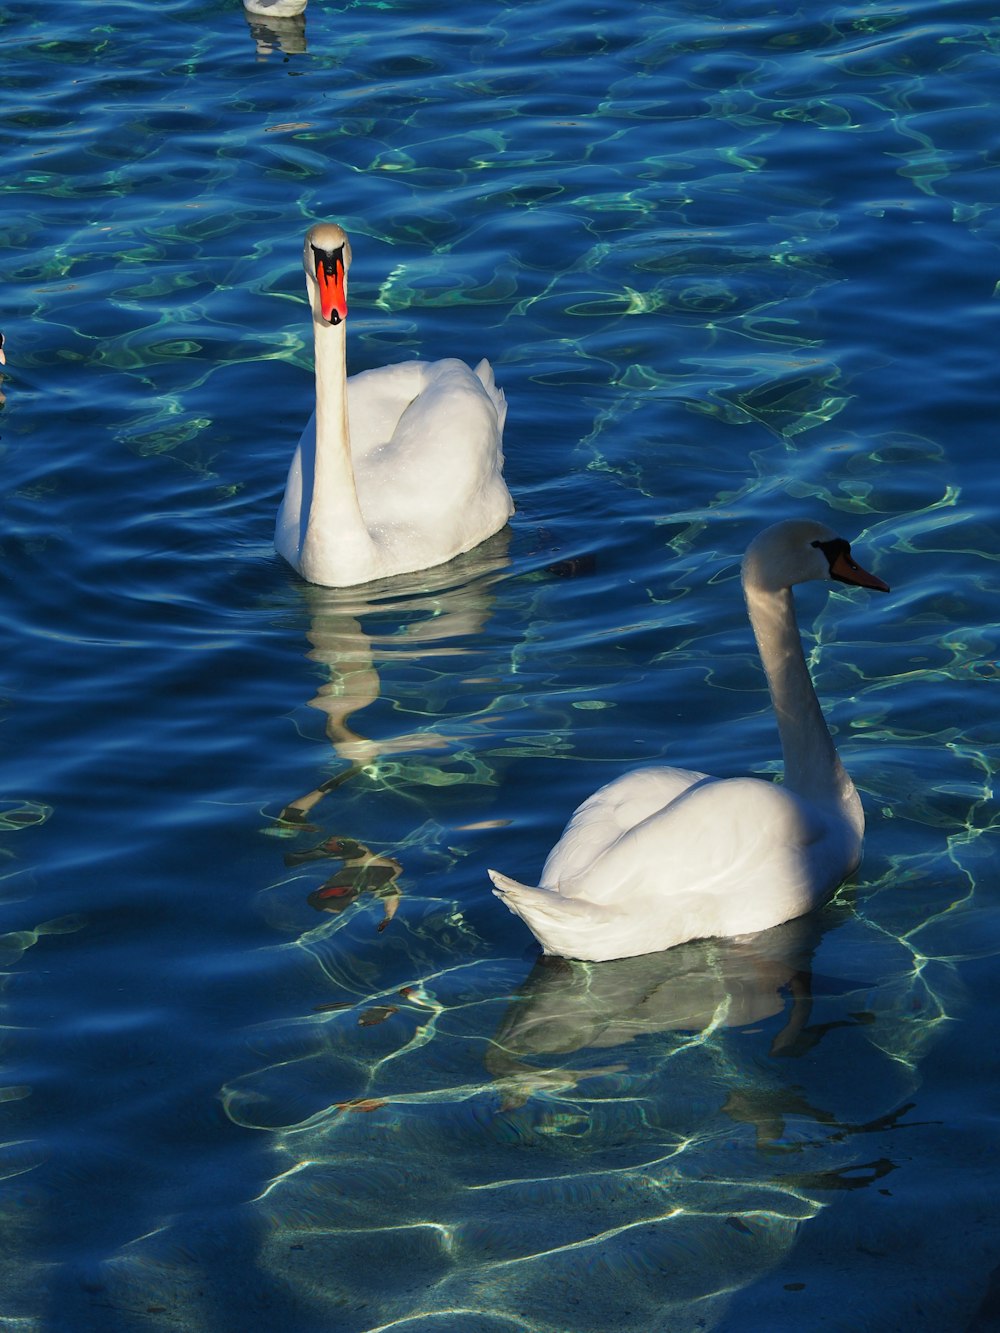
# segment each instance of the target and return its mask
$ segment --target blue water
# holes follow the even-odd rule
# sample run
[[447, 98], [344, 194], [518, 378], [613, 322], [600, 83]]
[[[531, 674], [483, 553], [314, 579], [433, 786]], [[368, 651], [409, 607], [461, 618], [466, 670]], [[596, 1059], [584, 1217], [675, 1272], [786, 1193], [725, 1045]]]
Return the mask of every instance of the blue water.
[[[988, 1330], [1000, 1311], [996, 1067], [1000, 939], [996, 836], [1000, 182], [996, 102], [1000, 18], [972, 0], [793, 7], [750, 0], [609, 4], [317, 1], [275, 33], [232, 0], [0, 5], [4, 402], [2, 875], [3, 1077], [0, 1095], [0, 1330], [472, 1333], [687, 1333], [696, 1330]], [[815, 680], [869, 818], [864, 865], [828, 909], [746, 942], [708, 942], [601, 967], [541, 961], [529, 933], [490, 893], [487, 865], [531, 881], [577, 801], [631, 764], [660, 760], [720, 772], [777, 771], [777, 738], [739, 594], [738, 558], [760, 527], [795, 513], [830, 522], [893, 594], [803, 588], [798, 604]], [[301, 236], [318, 218], [338, 219], [353, 237], [351, 370], [421, 356], [489, 356], [509, 399], [506, 475], [518, 509], [509, 530], [444, 570], [339, 593], [305, 586], [271, 551], [274, 512], [313, 393]], [[314, 895], [333, 876], [354, 889], [335, 913]], [[350, 851], [359, 842], [379, 858], [360, 881]]]

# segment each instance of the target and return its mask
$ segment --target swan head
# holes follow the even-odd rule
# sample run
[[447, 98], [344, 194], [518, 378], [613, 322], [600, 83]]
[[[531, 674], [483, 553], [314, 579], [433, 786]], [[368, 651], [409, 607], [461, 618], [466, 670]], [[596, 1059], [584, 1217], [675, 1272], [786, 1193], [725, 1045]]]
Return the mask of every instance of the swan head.
[[742, 569], [744, 588], [765, 591], [778, 591], [802, 582], [831, 579], [852, 585], [888, 592], [890, 588], [884, 581], [862, 568], [852, 556], [850, 544], [825, 524], [810, 520], [786, 520], [765, 529], [750, 544], [744, 557]]
[[351, 245], [343, 229], [337, 223], [316, 223], [306, 234], [303, 251], [303, 262], [310, 299], [315, 315], [326, 325], [339, 325], [347, 317], [347, 271], [351, 262]]

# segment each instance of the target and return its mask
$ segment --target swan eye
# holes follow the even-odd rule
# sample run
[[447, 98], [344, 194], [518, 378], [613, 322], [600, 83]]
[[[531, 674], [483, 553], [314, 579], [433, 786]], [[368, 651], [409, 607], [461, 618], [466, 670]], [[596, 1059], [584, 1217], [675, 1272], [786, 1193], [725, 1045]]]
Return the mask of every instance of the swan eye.
[[333, 250], [323, 250], [314, 245], [312, 247], [317, 273], [322, 266], [324, 276], [329, 280], [343, 272], [344, 266], [342, 245]]
[[858, 569], [859, 567], [852, 557], [850, 545], [847, 541], [841, 538], [834, 538], [828, 541], [815, 540], [810, 544], [815, 548], [820, 549], [826, 557], [831, 570], [832, 577], [838, 577], [833, 571], [834, 564], [846, 564], [851, 569]]

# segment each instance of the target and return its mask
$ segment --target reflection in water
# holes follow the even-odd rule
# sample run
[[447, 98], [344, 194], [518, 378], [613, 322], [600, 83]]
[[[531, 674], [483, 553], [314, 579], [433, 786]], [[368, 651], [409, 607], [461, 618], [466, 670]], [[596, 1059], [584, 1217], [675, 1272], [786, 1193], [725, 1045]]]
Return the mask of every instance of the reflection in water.
[[[259, 1131], [274, 1161], [254, 1206], [265, 1237], [258, 1260], [303, 1306], [323, 1300], [331, 1327], [348, 1306], [360, 1312], [355, 1327], [447, 1328], [450, 1311], [475, 1328], [484, 1308], [536, 1312], [521, 1328], [560, 1328], [568, 1290], [607, 1297], [609, 1309], [631, 1309], [638, 1284], [650, 1298], [630, 1328], [664, 1327], [662, 1311], [690, 1301], [715, 1314], [792, 1252], [806, 1223], [834, 1200], [878, 1194], [899, 1159], [893, 1147], [913, 1122], [916, 1060], [941, 1014], [922, 993], [935, 974], [893, 937], [867, 925], [843, 903], [750, 939], [692, 943], [667, 953], [603, 965], [541, 963], [511, 1000], [511, 961], [464, 929], [448, 885], [432, 911], [430, 875], [400, 904], [392, 928], [376, 935], [360, 885], [368, 847], [387, 883], [398, 889], [397, 865], [419, 874], [419, 845], [405, 820], [427, 818], [418, 778], [391, 755], [425, 750], [443, 776], [457, 737], [468, 736], [468, 709], [450, 720], [446, 703], [462, 693], [464, 636], [476, 636], [490, 614], [497, 566], [429, 586], [301, 591], [310, 609], [309, 657], [326, 675], [311, 707], [322, 713], [336, 771], [331, 781], [288, 803], [278, 824], [294, 879], [267, 892], [269, 915], [281, 914], [282, 941], [253, 960], [281, 1000], [271, 1020], [246, 1031], [246, 1067], [221, 1090], [230, 1121]], [[388, 848], [378, 841], [382, 811], [400, 795], [402, 812]], [[317, 885], [327, 856], [340, 858], [325, 909]], [[421, 681], [417, 707], [396, 677]], [[310, 821], [329, 807], [323, 831]]]
[[[5, 875], [3, 1323], [11, 1329], [216, 1333], [235, 1328], [362, 1333], [675, 1333], [839, 1327], [953, 1329], [996, 1264], [995, 1094], [991, 1074], [1000, 934], [993, 842], [1000, 830], [989, 697], [998, 669], [996, 481], [987, 444], [995, 397], [987, 278], [996, 269], [995, 30], [984, 5], [686, 6], [673, 24], [641, 4], [583, 21], [576, 6], [310, 5], [309, 50], [257, 62], [242, 5], [158, 5], [36, 7], [18, 34], [5, 107], [8, 301], [17, 321], [3, 441], [9, 493], [3, 550], [15, 636], [4, 671], [12, 763], [0, 809]], [[526, 839], [538, 840], [550, 782], [582, 789], [594, 773], [661, 758], [638, 724], [653, 697], [683, 747], [685, 701], [705, 699], [722, 750], [737, 716], [746, 757], [766, 753], [772, 724], [752, 711], [761, 681], [726, 649], [740, 625], [718, 605], [735, 536], [787, 507], [849, 516], [914, 568], [895, 623], [850, 619], [836, 596], [813, 623], [812, 659], [842, 703], [830, 718], [851, 741], [873, 825], [855, 918], [825, 935], [781, 1010], [744, 1026], [638, 1031], [613, 1045], [509, 1057], [554, 1077], [536, 1092], [494, 1082], [483, 1066], [531, 961], [478, 885], [487, 840], [451, 833], [459, 818], [497, 816], [496, 777], [532, 777], [510, 794]], [[306, 594], [272, 564], [264, 502], [284, 457], [283, 396], [301, 390], [300, 305], [274, 233], [334, 193], [393, 260], [365, 288], [367, 361], [420, 356], [425, 333], [460, 349], [470, 327], [482, 327], [525, 407], [517, 453], [524, 512], [563, 541], [598, 544], [602, 564], [590, 584], [545, 584], [540, 555], [505, 590], [476, 654], [384, 669], [397, 625], [363, 613], [382, 694], [345, 720], [362, 739], [458, 730], [464, 712], [467, 747], [383, 754], [314, 807], [321, 831], [270, 821], [274, 840], [253, 846], [254, 807], [264, 782], [269, 812], [348, 767], [307, 705], [328, 667], [287, 659], [287, 608]], [[312, 851], [336, 834], [402, 863], [405, 894], [388, 929], [367, 892], [340, 914], [314, 910], [307, 897], [342, 861], [281, 862], [286, 849]], [[87, 903], [89, 929], [55, 936], [49, 919]], [[508, 655], [518, 671], [478, 689], [463, 679]], [[902, 1126], [947, 1115], [946, 1133]]]
[[[378, 855], [356, 840], [334, 836], [325, 840], [315, 852], [324, 855], [341, 857], [343, 867], [309, 895], [308, 902], [314, 909], [337, 915], [354, 902], [364, 892], [369, 891], [383, 903], [385, 915], [377, 928], [379, 933], [388, 926], [396, 912], [401, 894], [396, 882], [402, 871], [401, 863], [393, 858]], [[289, 853], [285, 858], [286, 864], [298, 864], [305, 860], [316, 859], [314, 852]]]
[[793, 1049], [806, 1031], [811, 1010], [811, 960], [828, 914], [813, 914], [746, 939], [692, 941], [663, 952], [596, 964], [541, 955], [505, 1014], [485, 1059], [487, 1069], [502, 1085], [507, 1106], [559, 1078], [570, 1084], [587, 1074], [535, 1066], [533, 1058], [621, 1047], [646, 1034], [691, 1033], [691, 1040], [707, 1042], [718, 1028], [747, 1028], [785, 1013], [785, 1021], [771, 1040], [770, 1054]]
[[[439, 655], [456, 656], [469, 649], [458, 641], [480, 635], [493, 609], [493, 583], [508, 566], [510, 530], [505, 528], [473, 551], [435, 569], [346, 589], [301, 585], [310, 610], [309, 658], [325, 667], [330, 675], [309, 704], [326, 715], [326, 733], [338, 757], [349, 766], [285, 806], [279, 817], [284, 824], [302, 825], [322, 798], [360, 772], [376, 773], [378, 760], [384, 755], [415, 751], [448, 749], [458, 737], [426, 728], [375, 739], [355, 731], [347, 720], [377, 700], [381, 690], [377, 659], [387, 663], [413, 662]], [[368, 616], [376, 623], [370, 631], [361, 623]]]
[[287, 55], [305, 53], [307, 49], [305, 30], [305, 11], [308, 0], [243, 0], [245, 17], [250, 29], [259, 58], [265, 59], [277, 50]]
[[376, 850], [354, 836], [329, 831], [316, 843], [315, 811], [320, 802], [350, 779], [364, 780], [374, 787], [383, 786], [380, 761], [393, 754], [451, 750], [467, 731], [470, 719], [462, 715], [454, 734], [441, 731], [437, 710], [421, 698], [419, 716], [434, 717], [437, 725], [375, 737], [362, 733], [352, 724], [354, 715], [378, 702], [381, 692], [380, 665], [395, 669], [442, 656], [454, 662], [470, 651], [493, 610], [495, 583], [507, 568], [510, 533], [507, 528], [472, 551], [441, 567], [345, 590], [301, 584], [310, 613], [308, 658], [324, 667], [327, 678], [308, 705], [324, 714], [326, 735], [341, 766], [330, 778], [283, 806], [275, 830], [285, 839], [309, 832], [315, 840], [285, 853], [285, 866], [296, 870], [334, 857], [343, 861], [340, 869], [306, 893], [309, 906], [336, 919], [366, 894], [380, 901], [384, 914], [375, 931], [382, 933], [395, 917], [403, 893], [399, 881], [403, 868], [397, 848]]
[[[534, 1309], [538, 1316], [523, 1328], [564, 1327], [565, 1291], [594, 1291], [595, 1270], [608, 1315], [633, 1299], [637, 1274], [650, 1289], [645, 1327], [659, 1327], [656, 1304], [694, 1300], [719, 1312], [739, 1289], [750, 1287], [792, 1250], [803, 1224], [845, 1193], [879, 1185], [896, 1169], [895, 1132], [911, 1128], [915, 1081], [900, 1033], [909, 1013], [896, 984], [826, 977], [815, 962], [853, 952], [873, 960], [884, 939], [841, 902], [752, 938], [693, 942], [663, 953], [600, 964], [541, 959], [513, 998], [504, 993], [508, 970], [457, 946], [451, 966], [440, 937], [421, 975], [422, 939], [389, 932], [376, 952], [361, 934], [297, 942], [324, 971], [335, 995], [292, 1021], [282, 1017], [247, 1034], [256, 1067], [223, 1088], [223, 1106], [234, 1123], [266, 1131], [277, 1159], [271, 1181], [256, 1202], [270, 1237], [260, 1258], [306, 1300], [329, 1288], [370, 1305], [369, 1328], [411, 1315], [415, 1290], [426, 1300], [415, 1327], [443, 1328], [443, 1310]], [[388, 1245], [400, 1280], [373, 1293], [369, 1275], [379, 1267]], [[309, 1258], [321, 1242], [327, 1259], [321, 1278]]]
[[790, 1016], [775, 1042], [785, 1041], [788, 1030], [801, 1030], [808, 1014], [810, 965], [827, 914], [816, 913], [750, 937], [693, 941], [659, 953], [605, 963], [587, 963], [541, 956], [520, 990], [495, 1037], [498, 1056], [566, 1053], [586, 1048], [617, 1046], [643, 1033], [674, 1032], [706, 1033], [718, 1027], [744, 1027], [775, 1016], [787, 1008], [783, 990], [793, 993]]
[[[532, 1094], [575, 1086], [582, 1079], [628, 1068], [623, 1064], [571, 1069], [534, 1063], [538, 1058], [626, 1046], [640, 1037], [666, 1033], [687, 1034], [671, 1054], [679, 1054], [690, 1042], [707, 1043], [723, 1028], [769, 1033], [767, 1056], [770, 1060], [800, 1059], [812, 1053], [827, 1033], [874, 1024], [875, 1014], [857, 1009], [826, 1023], [813, 1023], [813, 954], [838, 913], [846, 917], [848, 909], [833, 907], [750, 937], [693, 941], [660, 953], [598, 964], [541, 956], [499, 1025], [484, 1062], [502, 1090], [504, 1110], [524, 1104]], [[799, 1151], [802, 1143], [788, 1141], [788, 1122], [812, 1122], [840, 1136], [888, 1127], [913, 1104], [864, 1124], [844, 1124], [831, 1112], [809, 1101], [798, 1087], [787, 1085], [776, 1065], [773, 1080], [762, 1082], [760, 1058], [743, 1074], [732, 1064], [726, 1079], [731, 1085], [721, 1110], [733, 1121], [753, 1127], [758, 1151]], [[863, 1173], [855, 1183], [867, 1183]]]

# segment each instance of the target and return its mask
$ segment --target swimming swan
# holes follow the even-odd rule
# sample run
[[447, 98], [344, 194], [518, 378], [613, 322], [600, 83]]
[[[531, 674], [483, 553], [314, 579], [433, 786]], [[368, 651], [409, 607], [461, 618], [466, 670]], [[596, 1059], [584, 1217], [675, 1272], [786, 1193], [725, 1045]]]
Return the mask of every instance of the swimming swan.
[[793, 584], [827, 578], [888, 592], [886, 583], [856, 565], [849, 544], [821, 523], [792, 519], [767, 528], [749, 545], [743, 561], [742, 579], [747, 608], [776, 713], [785, 769], [783, 784], [753, 777], [715, 778], [699, 772], [661, 766], [642, 768], [606, 784], [578, 808], [543, 866], [540, 887], [528, 887], [491, 869], [494, 892], [534, 933], [546, 953], [596, 962], [659, 951], [695, 938], [750, 934], [794, 918], [825, 902], [860, 862], [865, 821], [860, 799], [836, 752], [805, 663], [791, 590]]
[[305, 237], [303, 258], [314, 329], [316, 408], [294, 454], [276, 524], [275, 548], [309, 583], [342, 587], [439, 565], [472, 548], [503, 527], [514, 509], [503, 475], [502, 433], [507, 404], [485, 359], [472, 371], [462, 360], [412, 361], [346, 376], [347, 277], [352, 251], [345, 232], [337, 224], [319, 223]]

